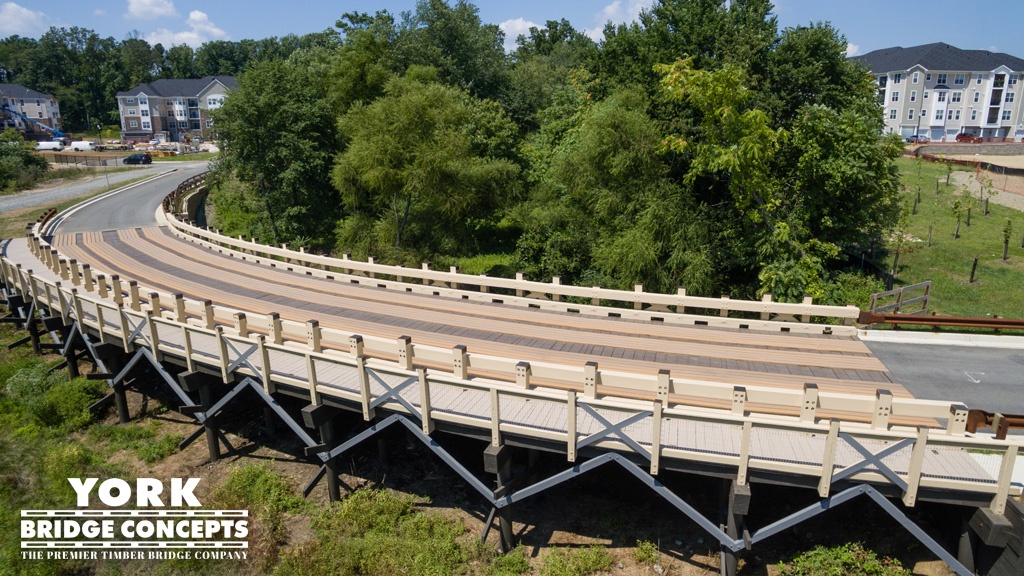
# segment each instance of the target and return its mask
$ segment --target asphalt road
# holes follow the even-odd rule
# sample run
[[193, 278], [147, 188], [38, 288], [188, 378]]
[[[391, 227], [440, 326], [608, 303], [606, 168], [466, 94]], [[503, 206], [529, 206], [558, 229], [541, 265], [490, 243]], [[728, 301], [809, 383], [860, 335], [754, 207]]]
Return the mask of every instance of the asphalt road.
[[1024, 414], [1024, 350], [974, 347], [867, 342], [868, 347], [888, 368], [894, 380], [904, 385], [916, 398], [963, 401], [969, 408], [1012, 414]]
[[208, 170], [208, 162], [184, 162], [161, 166], [157, 174], [165, 174], [156, 178], [132, 185], [108, 195], [101, 196], [76, 208], [74, 212], [66, 214], [64, 219], [58, 226], [55, 233], [64, 234], [152, 226], [156, 225], [155, 212], [165, 196], [172, 191], [179, 183], [192, 176]]

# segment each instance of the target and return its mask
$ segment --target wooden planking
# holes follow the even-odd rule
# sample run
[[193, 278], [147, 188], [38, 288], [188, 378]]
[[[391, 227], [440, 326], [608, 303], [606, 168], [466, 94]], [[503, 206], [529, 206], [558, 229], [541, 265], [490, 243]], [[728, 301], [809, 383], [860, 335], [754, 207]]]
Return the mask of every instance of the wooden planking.
[[[865, 382], [855, 382], [829, 377], [824, 373], [816, 373], [809, 367], [789, 366], [774, 373], [761, 373], [742, 370], [672, 364], [668, 362], [664, 353], [644, 352], [641, 362], [610, 358], [600, 358], [602, 368], [630, 371], [655, 371], [653, 367], [642, 368], [637, 365], [654, 363], [668, 367], [678, 376], [748, 385], [802, 387], [803, 383], [812, 379], [825, 389], [873, 393], [879, 382], [892, 390], [895, 396], [910, 397], [902, 387], [890, 385], [882, 372], [875, 379]], [[155, 271], [149, 263], [132, 260], [126, 261], [118, 249], [107, 244], [90, 247], [89, 251], [107, 260], [122, 262], [119, 266], [128, 271], [128, 275], [149, 275], [145, 283], [158, 289], [164, 284], [164, 290], [179, 289], [185, 291], [193, 290], [199, 293], [209, 293], [209, 282], [188, 282], [181, 273]], [[222, 296], [237, 307], [263, 313], [277, 311], [286, 314], [290, 309], [275, 305], [268, 305], [265, 298], [247, 298], [229, 294]], [[355, 332], [393, 337], [395, 332], [383, 333], [379, 324], [352, 322], [338, 323], [330, 318], [321, 324], [326, 327], [335, 327]], [[552, 354], [548, 351], [535, 349], [528, 352], [520, 351], [517, 356], [536, 361], [561, 362], [571, 364], [583, 361], [567, 359], [565, 354]], [[510, 354], [510, 346], [494, 346], [489, 342], [468, 342], [461, 338], [459, 342], [470, 344], [472, 351], [504, 355]], [[436, 338], [437, 334], [403, 330], [413, 336], [414, 341], [442, 346], [450, 346], [453, 340]], [[594, 351], [596, 346], [581, 345], [569, 353], [585, 355]], [[303, 306], [301, 311], [291, 314], [297, 318], [308, 318], [311, 312], [308, 306]]]

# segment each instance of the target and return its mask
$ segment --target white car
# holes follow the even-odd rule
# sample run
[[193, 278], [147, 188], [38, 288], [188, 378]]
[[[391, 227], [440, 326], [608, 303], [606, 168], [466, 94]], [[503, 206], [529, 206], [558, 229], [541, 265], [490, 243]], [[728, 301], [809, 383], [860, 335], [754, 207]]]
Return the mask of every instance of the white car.
[[64, 148], [64, 143], [59, 141], [41, 141], [36, 143], [35, 149], [38, 150], [62, 151]]
[[75, 141], [70, 144], [70, 148], [75, 151], [83, 152], [86, 151], [95, 151], [96, 147], [95, 143], [91, 141]]

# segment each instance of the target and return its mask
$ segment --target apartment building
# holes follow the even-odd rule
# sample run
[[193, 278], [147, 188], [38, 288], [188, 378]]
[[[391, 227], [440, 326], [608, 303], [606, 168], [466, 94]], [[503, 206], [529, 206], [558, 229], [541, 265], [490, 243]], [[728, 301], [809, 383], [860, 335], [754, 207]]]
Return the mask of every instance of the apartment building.
[[140, 85], [126, 91], [117, 93], [122, 140], [148, 141], [154, 139], [167, 142], [191, 141], [197, 137], [208, 138], [212, 135], [213, 122], [209, 112], [222, 106], [229, 91], [238, 85], [236, 79], [230, 76], [211, 76], [200, 79], [164, 79]]
[[910, 48], [896, 47], [877, 50], [853, 59], [863, 62], [877, 79], [878, 101], [883, 106], [886, 131], [907, 137], [922, 135], [937, 141], [953, 141], [958, 133], [969, 133], [983, 138], [987, 141], [1024, 141], [1024, 116], [1022, 112], [1024, 60], [1007, 54], [978, 50], [963, 50], [944, 43], [934, 43]]
[[58, 100], [54, 96], [42, 93], [17, 84], [0, 83], [0, 123], [4, 127], [12, 127], [23, 133], [28, 139], [47, 140], [52, 138], [55, 130], [62, 130], [61, 118]]

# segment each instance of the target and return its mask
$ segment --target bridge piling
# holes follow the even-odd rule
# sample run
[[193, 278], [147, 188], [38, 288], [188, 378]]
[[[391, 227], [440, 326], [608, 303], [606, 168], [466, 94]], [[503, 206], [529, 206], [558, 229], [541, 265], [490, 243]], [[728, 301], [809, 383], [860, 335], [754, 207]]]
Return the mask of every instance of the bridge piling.
[[[720, 526], [730, 538], [738, 539], [741, 533], [745, 532], [745, 523], [744, 519], [748, 512], [751, 495], [749, 484], [739, 484], [736, 479], [724, 480], [722, 493], [724, 502], [724, 511], [725, 516], [724, 523]], [[737, 576], [739, 554], [722, 545], [720, 549], [720, 557], [721, 573], [725, 576]]]
[[[310, 404], [302, 409], [303, 424], [308, 428], [315, 428], [319, 430], [322, 444], [328, 451], [336, 446], [336, 438], [334, 422], [334, 417], [337, 413], [337, 409], [323, 404]], [[338, 464], [336, 457], [331, 457], [325, 462], [328, 496], [331, 503], [341, 500]]]
[[[496, 488], [494, 494], [495, 500], [507, 494], [512, 478], [511, 458], [512, 454], [512, 448], [506, 444], [502, 443], [497, 445], [491, 444], [484, 450], [484, 463], [485, 471], [496, 475]], [[514, 537], [511, 505], [507, 505], [498, 509], [495, 514], [499, 522], [499, 548], [502, 553], [506, 553], [514, 548]]]

